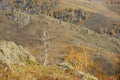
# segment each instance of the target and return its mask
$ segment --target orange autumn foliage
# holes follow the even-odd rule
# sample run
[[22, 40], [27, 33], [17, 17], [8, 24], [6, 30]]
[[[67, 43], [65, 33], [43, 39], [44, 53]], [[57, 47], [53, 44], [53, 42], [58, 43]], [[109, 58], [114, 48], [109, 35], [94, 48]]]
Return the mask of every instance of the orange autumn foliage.
[[[66, 58], [66, 61], [70, 62], [74, 67], [75, 69], [79, 70], [88, 71], [92, 68], [93, 64], [93, 61], [90, 56], [87, 52], [82, 53], [75, 51], [77, 50], [71, 49], [70, 53], [69, 54]], [[88, 61], [89, 61], [89, 62], [88, 63]], [[88, 67], [89, 67], [89, 68], [88, 69]]]
[[75, 70], [79, 70], [89, 73], [94, 74], [97, 78], [98, 76], [99, 80], [107, 80], [107, 77], [105, 69], [104, 71], [102, 66], [99, 62], [99, 61], [96, 62], [88, 52], [87, 49], [84, 49], [80, 52], [72, 48], [68, 55], [65, 59], [65, 61], [69, 62], [70, 63], [71, 63]]

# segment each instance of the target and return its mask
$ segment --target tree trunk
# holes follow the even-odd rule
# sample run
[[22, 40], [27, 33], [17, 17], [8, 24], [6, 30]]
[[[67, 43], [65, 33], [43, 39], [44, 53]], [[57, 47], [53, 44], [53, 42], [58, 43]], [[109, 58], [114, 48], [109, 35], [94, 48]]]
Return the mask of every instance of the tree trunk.
[[47, 63], [47, 59], [46, 48], [46, 32], [44, 32], [43, 35], [44, 47], [44, 65], [45, 67]]

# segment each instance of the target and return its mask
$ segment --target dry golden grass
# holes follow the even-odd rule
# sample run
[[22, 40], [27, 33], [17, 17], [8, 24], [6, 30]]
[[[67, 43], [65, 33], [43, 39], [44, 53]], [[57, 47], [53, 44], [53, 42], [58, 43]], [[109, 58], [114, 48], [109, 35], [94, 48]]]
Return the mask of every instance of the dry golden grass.
[[5, 72], [4, 69], [0, 69], [0, 80], [79, 80], [79, 78], [75, 76], [70, 75], [70, 74], [68, 71], [67, 73], [63, 70], [60, 68], [56, 66], [51, 65], [45, 66], [41, 65], [43, 64], [38, 64], [30, 63], [25, 67], [19, 66], [16, 65], [12, 66], [14, 70], [15, 71], [9, 71]]

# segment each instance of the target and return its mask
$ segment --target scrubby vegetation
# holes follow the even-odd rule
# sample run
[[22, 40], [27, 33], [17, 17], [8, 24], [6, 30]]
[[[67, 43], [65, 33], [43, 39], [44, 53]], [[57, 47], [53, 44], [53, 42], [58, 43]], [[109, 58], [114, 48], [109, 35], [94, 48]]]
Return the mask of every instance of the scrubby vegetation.
[[[64, 59], [67, 64], [58, 65], [62, 66], [61, 68], [56, 65], [50, 65], [44, 66], [43, 64], [37, 63], [34, 57], [25, 50], [24, 50], [22, 46], [18, 46], [14, 43], [13, 42], [1, 41], [0, 43], [1, 47], [0, 48], [1, 52], [0, 56], [1, 55], [0, 59], [1, 63], [0, 70], [0, 80], [12, 80], [10, 79], [19, 80], [35, 79], [49, 80], [57, 80], [55, 79], [62, 80], [79, 80], [79, 78], [83, 79], [92, 80], [90, 79], [97, 80], [98, 77], [99, 79], [100, 80], [106, 80], [107, 78], [106, 72], [105, 72], [100, 64], [98, 64], [99, 62], [94, 61], [94, 60], [87, 51], [89, 51], [85, 48], [82, 48], [81, 52], [79, 52], [73, 48], [71, 46], [71, 49]], [[96, 77], [92, 76], [95, 75]], [[70, 65], [67, 65], [68, 64]], [[91, 75], [92, 74], [94, 75]], [[65, 75], [67, 76], [64, 76]]]
[[[104, 12], [103, 6], [98, 8], [94, 6], [90, 6], [95, 3], [89, 4], [83, 0], [83, 3], [77, 4], [78, 0], [74, 0], [74, 1], [70, 0], [65, 0], [67, 4], [71, 1], [71, 5], [73, 3], [75, 4], [74, 8], [73, 6], [61, 8], [60, 6], [61, 0], [0, 0], [0, 10], [1, 8], [0, 15], [0, 39], [4, 39], [9, 41], [0, 40], [0, 80], [108, 80], [110, 77], [110, 80], [119, 79], [120, 70], [119, 66], [119, 58], [120, 48], [119, 50], [120, 44], [119, 38], [120, 30], [120, 25], [119, 21], [112, 19], [116, 19], [116, 16], [111, 16], [115, 13], [106, 15], [108, 13], [113, 11], [108, 10]], [[93, 31], [84, 27], [86, 22], [89, 24], [97, 25], [97, 29], [95, 29], [96, 32]], [[112, 27], [108, 28], [104, 25], [111, 22], [108, 19], [113, 20]], [[48, 39], [50, 35], [55, 36], [54, 39]], [[95, 9], [99, 9], [92, 12], [90, 8]], [[90, 28], [94, 26], [89, 25]], [[23, 45], [23, 47], [17, 44]], [[105, 14], [102, 14], [102, 10], [103, 12]], [[99, 26], [99, 21], [101, 23]], [[84, 7], [83, 5], [88, 6]]]
[[94, 74], [97, 78], [98, 76], [99, 80], [107, 80], [107, 74], [105, 70], [103, 70], [103, 67], [99, 64], [100, 62], [99, 61], [95, 61], [89, 53], [88, 53], [86, 48], [83, 48], [82, 52], [79, 52], [75, 50], [72, 48], [70, 52], [69, 54], [68, 52], [68, 54], [65, 59], [65, 60], [71, 64], [71, 66], [72, 64], [75, 70], [79, 70], [89, 73]]
[[58, 19], [62, 21], [68, 22], [76, 24], [81, 23], [90, 18], [91, 16], [90, 12], [86, 12], [79, 8], [79, 9], [68, 8], [67, 10], [67, 8], [65, 9], [62, 10], [62, 9], [54, 11], [52, 15], [53, 15], [53, 17]]
[[[60, 4], [60, 0], [28, 0], [30, 1], [24, 0], [11, 0], [11, 2], [6, 1], [6, 3], [10, 3], [8, 4], [2, 5], [6, 10], [8, 9], [7, 6], [9, 7], [10, 11], [7, 11], [6, 14], [8, 17], [12, 17], [12, 21], [13, 20], [17, 21], [17, 25], [18, 23], [20, 28], [26, 23], [23, 22], [24, 20], [22, 16], [24, 14], [19, 14], [19, 12], [23, 12], [28, 14], [32, 14], [33, 16], [33, 14], [37, 15], [42, 14], [53, 17], [54, 18], [58, 19], [60, 24], [61, 24], [62, 20], [63, 21], [75, 24], [81, 24], [88, 20], [89, 20], [93, 17], [96, 17], [91, 15], [93, 14], [89, 11], [84, 11], [83, 9], [79, 8], [71, 8], [73, 7], [69, 8], [57, 9], [56, 7]], [[109, 28], [104, 28], [104, 26], [101, 26], [101, 27], [98, 25], [96, 25], [100, 27], [99, 30], [94, 30], [98, 33], [107, 34], [114, 36], [118, 38], [120, 33], [119, 22], [112, 24], [112, 28], [108, 29]], [[17, 20], [16, 18], [17, 15]], [[27, 18], [29, 18], [28, 16]]]
[[[88, 76], [92, 76], [92, 77], [87, 78], [89, 77], [86, 77], [88, 74], [84, 73], [85, 74], [77, 73], [76, 70], [71, 69], [68, 71], [67, 69], [58, 67], [57, 65], [50, 65], [44, 66], [43, 64], [37, 63], [34, 57], [29, 53], [25, 50], [24, 50], [22, 46], [18, 46], [13, 43], [14, 42], [1, 41], [0, 44], [1, 45], [0, 48], [1, 51], [0, 52], [1, 57], [0, 58], [0, 80], [12, 80], [10, 79], [15, 80], [57, 80], [55, 79], [60, 80], [74, 80], [85, 79], [85, 78], [89, 80], [89, 79], [91, 79], [94, 77], [92, 75], [89, 74], [90, 75]], [[96, 80], [98, 79], [93, 79]], [[80, 70], [79, 72], [81, 72]]]
[[20, 12], [19, 11], [25, 12], [29, 14], [35, 14], [37, 15], [42, 14], [50, 16], [56, 18], [60, 20], [60, 24], [61, 22], [62, 21], [68, 22], [76, 24], [82, 23], [91, 17], [91, 13], [89, 12], [87, 12], [83, 10], [80, 8], [74, 8], [76, 9], [72, 8], [58, 9], [54, 8], [60, 3], [60, 0], [28, 0], [30, 1], [24, 0], [19, 0], [21, 1], [17, 0], [11, 0], [10, 7], [11, 5], [11, 9], [9, 10], [11, 10], [8, 14], [7, 12], [7, 16], [11, 16], [15, 18], [16, 12], [16, 11]]

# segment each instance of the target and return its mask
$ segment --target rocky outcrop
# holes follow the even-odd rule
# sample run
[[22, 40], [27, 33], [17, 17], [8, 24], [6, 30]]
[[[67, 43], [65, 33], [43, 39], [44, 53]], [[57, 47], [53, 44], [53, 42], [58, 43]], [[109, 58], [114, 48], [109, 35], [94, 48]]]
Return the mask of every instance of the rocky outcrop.
[[20, 45], [16, 45], [14, 42], [8, 41], [10, 42], [4, 41], [0, 41], [0, 64], [2, 64], [7, 65], [10, 69], [11, 67], [11, 65], [14, 64], [25, 66], [25, 62], [30, 61], [35, 62], [36, 61], [34, 57], [26, 50], [21, 46]]

